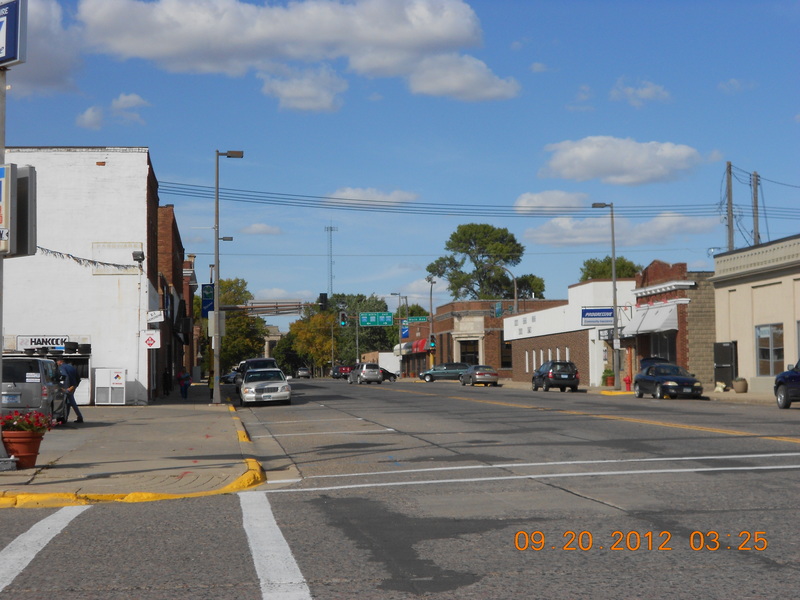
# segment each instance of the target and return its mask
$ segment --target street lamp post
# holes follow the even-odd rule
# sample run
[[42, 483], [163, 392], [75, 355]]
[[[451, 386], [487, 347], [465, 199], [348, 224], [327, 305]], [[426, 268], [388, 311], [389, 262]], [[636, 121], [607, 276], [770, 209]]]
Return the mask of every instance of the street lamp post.
[[612, 301], [613, 319], [612, 324], [612, 351], [614, 382], [614, 390], [621, 390], [620, 374], [619, 345], [617, 291], [616, 259], [615, 252], [615, 230], [614, 207], [614, 203], [593, 203], [591, 208], [610, 208], [611, 230], [612, 292]]
[[222, 152], [215, 150], [215, 195], [214, 254], [215, 258], [214, 263], [214, 320], [213, 349], [213, 404], [221, 404], [220, 377], [221, 324], [220, 315], [221, 311], [220, 298], [220, 269], [219, 246], [220, 239], [219, 220], [219, 157], [224, 156], [228, 158], [243, 158], [243, 151], [232, 151]]
[[514, 314], [518, 314], [518, 295], [517, 282], [516, 278], [510, 270], [504, 266], [498, 265], [508, 273], [512, 279], [514, 288]]
[[[433, 286], [436, 282], [431, 274], [426, 277], [426, 281], [430, 283], [429, 310], [429, 345], [433, 339], [434, 334], [433, 327], [433, 320], [434, 316], [433, 309], [432, 294]], [[428, 367], [431, 368], [434, 362], [432, 353], [429, 351]]]

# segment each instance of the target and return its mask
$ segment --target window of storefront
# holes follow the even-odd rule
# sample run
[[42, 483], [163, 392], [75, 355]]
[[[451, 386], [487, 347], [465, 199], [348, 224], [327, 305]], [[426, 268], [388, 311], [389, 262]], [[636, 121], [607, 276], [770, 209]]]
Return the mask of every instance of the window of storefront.
[[512, 347], [511, 343], [504, 340], [504, 333], [502, 330], [500, 333], [500, 349], [501, 363], [500, 368], [505, 369], [510, 369], [513, 367], [512, 354]]
[[784, 370], [784, 334], [782, 324], [769, 324], [765, 325], [756, 326], [756, 349], [757, 371], [757, 376], [773, 376]]
[[468, 340], [460, 342], [461, 356], [461, 362], [464, 362], [470, 365], [475, 365], [479, 364], [479, 344], [478, 340]]
[[650, 356], [655, 356], [666, 359], [671, 362], [677, 362], [676, 340], [677, 336], [677, 331], [664, 331], [662, 332], [655, 332], [650, 334]]

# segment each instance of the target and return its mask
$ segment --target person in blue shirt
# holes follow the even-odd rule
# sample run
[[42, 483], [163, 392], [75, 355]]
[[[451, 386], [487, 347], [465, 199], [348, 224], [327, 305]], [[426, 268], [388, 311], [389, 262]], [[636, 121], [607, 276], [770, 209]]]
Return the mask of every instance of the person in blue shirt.
[[80, 382], [80, 378], [74, 366], [66, 362], [62, 359], [58, 360], [59, 371], [63, 378], [63, 384], [65, 388], [67, 405], [66, 411], [65, 422], [68, 421], [70, 409], [74, 409], [76, 416], [75, 422], [80, 423], [84, 422], [83, 416], [79, 409], [74, 396], [74, 393]]

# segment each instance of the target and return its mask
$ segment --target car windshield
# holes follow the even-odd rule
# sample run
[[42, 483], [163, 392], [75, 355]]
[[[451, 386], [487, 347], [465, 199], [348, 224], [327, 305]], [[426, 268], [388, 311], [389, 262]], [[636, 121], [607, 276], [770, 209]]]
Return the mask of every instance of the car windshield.
[[655, 368], [655, 374], [661, 376], [676, 376], [689, 377], [690, 375], [684, 368], [676, 365], [662, 365]]
[[276, 371], [251, 371], [246, 374], [245, 380], [246, 382], [261, 381], [277, 381], [286, 379], [281, 371], [274, 370]]

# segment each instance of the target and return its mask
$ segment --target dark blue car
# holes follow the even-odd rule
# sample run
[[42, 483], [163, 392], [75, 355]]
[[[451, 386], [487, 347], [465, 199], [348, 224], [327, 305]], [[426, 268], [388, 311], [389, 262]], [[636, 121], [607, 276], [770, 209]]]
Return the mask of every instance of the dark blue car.
[[702, 384], [682, 367], [674, 364], [664, 363], [647, 364], [634, 378], [634, 393], [637, 398], [642, 398], [644, 394], [651, 394], [654, 398], [661, 399], [666, 397], [675, 398], [679, 396], [686, 396], [701, 399], [703, 392]]
[[788, 409], [794, 400], [800, 400], [800, 360], [796, 365], [781, 373], [776, 376], [774, 384], [774, 391], [778, 407], [781, 409]]

